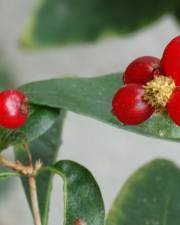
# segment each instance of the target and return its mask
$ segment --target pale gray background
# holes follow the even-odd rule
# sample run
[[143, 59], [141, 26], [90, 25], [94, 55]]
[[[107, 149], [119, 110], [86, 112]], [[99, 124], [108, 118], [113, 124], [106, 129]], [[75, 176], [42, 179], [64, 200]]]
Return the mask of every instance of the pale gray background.
[[[62, 49], [50, 49], [39, 52], [29, 52], [18, 48], [17, 42], [19, 35], [32, 8], [33, 4], [32, 0], [27, 1], [23, 0], [0, 0], [0, 49], [3, 49], [10, 64], [12, 64], [19, 84], [30, 81], [64, 75], [65, 74], [73, 74], [86, 77], [118, 71], [122, 71], [129, 62], [136, 57], [143, 55], [148, 55], [161, 56], [164, 46], [170, 39], [179, 34], [179, 28], [174, 18], [168, 15], [164, 17], [151, 26], [135, 34], [125, 37], [110, 39], [94, 45], [89, 44], [87, 45]], [[64, 142], [59, 158], [75, 160], [89, 168], [95, 176], [101, 188], [105, 201], [106, 209], [108, 210], [117, 192], [129, 175], [140, 166], [152, 159], [160, 157], [171, 159], [180, 164], [180, 145], [176, 143], [164, 141], [148, 138], [114, 128], [91, 119], [68, 112], [68, 116], [65, 125], [63, 138]], [[4, 197], [0, 202], [0, 225], [32, 225], [32, 220], [19, 182], [15, 180], [11, 190]], [[50, 225], [62, 224], [63, 211], [62, 188], [62, 182], [56, 178], [51, 208]]]

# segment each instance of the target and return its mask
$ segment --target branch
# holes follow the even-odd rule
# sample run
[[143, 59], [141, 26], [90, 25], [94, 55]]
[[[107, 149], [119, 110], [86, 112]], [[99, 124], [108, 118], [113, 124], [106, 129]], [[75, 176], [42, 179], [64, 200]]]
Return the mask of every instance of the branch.
[[29, 176], [28, 178], [30, 190], [31, 201], [32, 207], [33, 217], [34, 221], [34, 225], [42, 225], [41, 220], [39, 208], [38, 201], [37, 192], [36, 181], [35, 176], [31, 175], [33, 176]]
[[15, 163], [11, 161], [10, 161], [4, 157], [5, 156], [0, 155], [0, 165], [1, 165], [5, 167], [20, 173], [22, 175], [29, 175], [33, 174], [34, 170], [33, 172], [33, 167], [31, 166], [25, 166], [20, 162], [18, 161]]
[[25, 175], [28, 176], [29, 187], [30, 189], [30, 193], [32, 208], [34, 223], [34, 225], [42, 225], [41, 220], [38, 202], [37, 190], [36, 183], [36, 176], [37, 172], [42, 166], [42, 164], [40, 160], [36, 161], [35, 166], [33, 166], [31, 154], [29, 150], [27, 145], [25, 146], [24, 146], [28, 156], [29, 161], [29, 165], [23, 165], [20, 161], [14, 162], [10, 161], [4, 157], [5, 156], [0, 155], [0, 165], [15, 171], [21, 174], [21, 175]]

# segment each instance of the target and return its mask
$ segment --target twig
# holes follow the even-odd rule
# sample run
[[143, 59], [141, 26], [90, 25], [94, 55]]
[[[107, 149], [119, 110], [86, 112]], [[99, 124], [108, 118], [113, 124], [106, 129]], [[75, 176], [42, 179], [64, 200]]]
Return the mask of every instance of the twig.
[[32, 207], [33, 217], [34, 221], [34, 225], [42, 225], [41, 222], [39, 207], [38, 203], [37, 190], [36, 184], [36, 180], [34, 175], [30, 176], [28, 178], [30, 190], [31, 201]]
[[22, 163], [18, 161], [15, 163], [11, 161], [10, 161], [4, 157], [5, 156], [0, 155], [0, 165], [4, 166], [5, 167], [20, 173], [22, 175], [28, 175], [33, 174], [33, 167], [29, 166], [26, 166], [22, 165]]
[[28, 145], [25, 145], [23, 146], [26, 152], [28, 157], [29, 165], [24, 165], [19, 161], [13, 162], [7, 159], [2, 155], [0, 155], [0, 165], [15, 171], [21, 174], [21, 175], [25, 175], [28, 176], [28, 180], [30, 191], [31, 202], [33, 217], [34, 221], [34, 225], [42, 225], [41, 220], [37, 194], [36, 177], [37, 171], [41, 168], [42, 164], [40, 160], [36, 161], [35, 165], [33, 166], [32, 158], [31, 153], [29, 149]]

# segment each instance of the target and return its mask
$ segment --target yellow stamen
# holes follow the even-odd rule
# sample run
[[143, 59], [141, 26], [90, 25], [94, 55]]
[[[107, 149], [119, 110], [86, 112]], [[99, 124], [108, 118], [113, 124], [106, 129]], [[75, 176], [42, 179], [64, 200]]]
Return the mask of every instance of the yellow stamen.
[[144, 99], [153, 107], [154, 107], [157, 112], [165, 111], [164, 110], [166, 105], [171, 95], [175, 88], [175, 84], [172, 78], [161, 75], [160, 75], [158, 76], [157, 76], [152, 80], [147, 83], [144, 87], [145, 94], [144, 95]]

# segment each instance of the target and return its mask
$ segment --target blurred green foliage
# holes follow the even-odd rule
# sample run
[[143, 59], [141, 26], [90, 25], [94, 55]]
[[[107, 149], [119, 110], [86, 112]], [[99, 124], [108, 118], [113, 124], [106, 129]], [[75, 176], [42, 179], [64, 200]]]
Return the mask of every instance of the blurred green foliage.
[[149, 1], [139, 0], [78, 0], [37, 0], [37, 4], [27, 26], [22, 34], [21, 41], [22, 46], [29, 48], [33, 48], [46, 46], [67, 44], [93, 41], [99, 38], [110, 35], [121, 34], [125, 34], [139, 29], [150, 24], [166, 14], [175, 14], [179, 20], [180, 4], [179, 0], [153, 0]]

